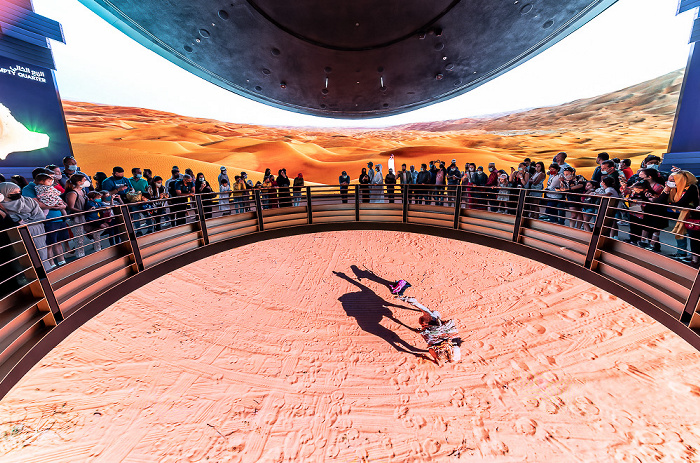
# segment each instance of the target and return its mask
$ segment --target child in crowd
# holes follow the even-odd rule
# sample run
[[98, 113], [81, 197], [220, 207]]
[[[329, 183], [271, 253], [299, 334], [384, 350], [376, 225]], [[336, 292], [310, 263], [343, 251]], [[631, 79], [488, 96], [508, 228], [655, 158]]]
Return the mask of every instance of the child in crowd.
[[630, 230], [629, 234], [631, 244], [640, 245], [640, 239], [643, 246], [647, 246], [649, 242], [641, 236], [645, 230], [644, 223], [644, 202], [648, 201], [646, 194], [650, 189], [648, 182], [644, 181], [640, 181], [633, 185], [630, 192], [627, 196], [627, 199], [632, 200], [629, 204], [629, 224]]
[[60, 232], [64, 227], [64, 221], [62, 217], [66, 215], [66, 209], [67, 205], [61, 198], [59, 190], [54, 187], [55, 180], [53, 176], [46, 174], [39, 174], [34, 179], [36, 195], [38, 200], [52, 209], [43, 210], [45, 217], [55, 219], [44, 222], [44, 226], [46, 233], [47, 255], [49, 264], [51, 267], [64, 265], [66, 263], [63, 251], [62, 241], [68, 238], [66, 231]]
[[593, 195], [599, 195], [605, 192], [602, 190], [598, 191], [599, 187], [599, 183], [595, 181], [588, 181], [585, 186], [584, 193], [582, 197], [582, 201], [585, 205], [582, 207], [583, 229], [588, 232], [592, 232], [591, 224], [592, 218], [596, 216], [598, 209], [596, 206], [599, 201]]
[[[61, 198], [59, 190], [54, 187], [54, 179], [51, 175], [39, 174], [34, 180], [37, 199], [44, 204], [51, 207], [64, 207], [61, 210], [62, 215], [66, 215], [65, 209], [66, 203]], [[43, 213], [47, 214], [48, 210]]]
[[228, 179], [222, 178], [220, 185], [219, 210], [225, 215], [229, 215], [231, 210], [230, 201], [230, 196], [231, 188]]
[[498, 203], [498, 208], [497, 212], [504, 213], [508, 213], [508, 202], [510, 198], [508, 186], [509, 186], [508, 176], [505, 172], [499, 175], [498, 186], [499, 187], [497, 199]]

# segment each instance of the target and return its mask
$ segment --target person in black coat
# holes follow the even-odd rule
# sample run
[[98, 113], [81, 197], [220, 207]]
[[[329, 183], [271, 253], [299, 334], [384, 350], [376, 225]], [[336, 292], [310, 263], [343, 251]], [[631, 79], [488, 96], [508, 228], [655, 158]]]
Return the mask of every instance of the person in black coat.
[[290, 192], [290, 182], [287, 176], [286, 169], [280, 169], [278, 172], [277, 182], [280, 207], [292, 207], [292, 202]]
[[394, 189], [397, 182], [395, 174], [393, 173], [393, 169], [390, 168], [385, 178], [384, 182], [386, 185], [388, 201], [389, 203], [393, 203], [396, 201], [394, 200], [395, 196]]
[[371, 180], [367, 172], [367, 168], [363, 168], [359, 177], [360, 189], [361, 194], [363, 203], [369, 203], [369, 184]]

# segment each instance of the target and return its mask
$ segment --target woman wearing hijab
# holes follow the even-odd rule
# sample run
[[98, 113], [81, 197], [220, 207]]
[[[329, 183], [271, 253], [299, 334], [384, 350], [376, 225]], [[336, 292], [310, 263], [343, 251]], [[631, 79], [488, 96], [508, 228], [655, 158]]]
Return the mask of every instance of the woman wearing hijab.
[[[27, 197], [23, 197], [19, 186], [12, 182], [4, 182], [0, 184], [0, 195], [2, 195], [2, 206], [3, 212], [11, 221], [16, 222], [26, 223], [28, 230], [33, 237], [33, 240], [45, 269], [50, 270], [46, 246], [45, 231], [43, 224], [39, 222], [46, 217], [36, 201]], [[2, 223], [7, 223], [8, 218], [4, 218]]]
[[286, 173], [286, 169], [279, 169], [278, 174], [277, 181], [278, 193], [280, 207], [289, 207], [292, 205], [290, 191], [289, 189], [290, 183]]
[[[694, 209], [698, 207], [700, 201], [697, 178], [691, 173], [687, 171], [675, 170], [669, 177], [665, 187], [660, 195], [654, 202], [665, 204], [672, 206]], [[698, 218], [696, 213], [686, 210], [681, 210], [672, 232], [675, 236], [677, 244], [677, 253], [673, 257], [679, 260], [697, 265], [700, 252], [700, 230], [689, 230], [688, 227], [694, 228], [692, 224], [686, 222], [689, 220], [695, 220]], [[687, 254], [687, 236], [691, 237], [691, 258]]]
[[299, 173], [297, 177], [294, 179], [293, 188], [293, 203], [294, 207], [299, 207], [301, 203], [302, 188], [304, 187], [304, 179], [302, 173]]
[[205, 212], [204, 214], [206, 219], [212, 218], [214, 205], [213, 199], [215, 195], [213, 194], [213, 190], [209, 184], [205, 179], [204, 174], [200, 172], [197, 176], [195, 183], [195, 193], [201, 194], [202, 201], [202, 205]]
[[376, 170], [373, 177], [371, 181], [371, 196], [370, 203], [383, 203], [384, 199], [384, 192], [383, 190], [384, 178], [381, 164], [377, 164], [375, 168]]
[[371, 179], [367, 172], [367, 168], [362, 168], [358, 181], [360, 185], [360, 190], [362, 198], [362, 203], [369, 203], [369, 188], [368, 186], [371, 181]]

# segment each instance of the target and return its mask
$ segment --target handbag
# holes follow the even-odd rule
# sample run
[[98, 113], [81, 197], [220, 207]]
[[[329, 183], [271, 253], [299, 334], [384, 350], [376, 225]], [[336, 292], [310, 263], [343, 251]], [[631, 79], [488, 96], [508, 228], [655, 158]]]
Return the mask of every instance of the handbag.
[[128, 203], [132, 203], [141, 202], [142, 200], [142, 193], [135, 190], [129, 179], [127, 179], [128, 182], [131, 188], [127, 191], [126, 195], [126, 199]]
[[700, 219], [686, 219], [685, 223], [684, 224], [686, 229], [692, 231], [700, 231]]

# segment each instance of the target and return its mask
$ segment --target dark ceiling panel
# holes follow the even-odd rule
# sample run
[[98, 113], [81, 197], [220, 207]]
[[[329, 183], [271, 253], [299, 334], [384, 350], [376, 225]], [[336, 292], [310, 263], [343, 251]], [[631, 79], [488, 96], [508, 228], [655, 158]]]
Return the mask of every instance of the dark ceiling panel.
[[587, 22], [616, 0], [383, 0], [299, 0], [282, 2], [277, 0], [190, 1], [180, 0], [79, 0], [120, 30], [187, 70], [222, 87], [261, 102], [293, 111], [329, 117], [355, 118], [378, 117], [404, 112], [450, 98], [475, 88], [534, 56]]

